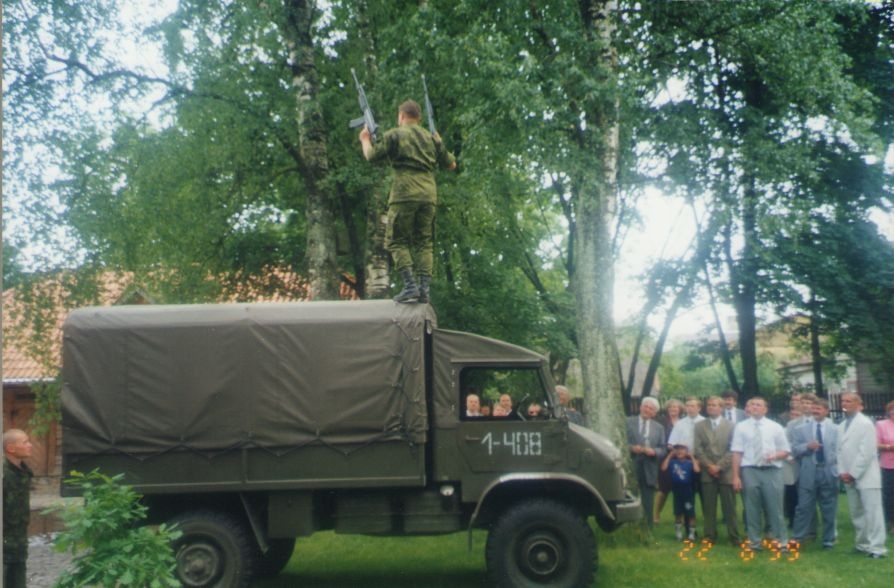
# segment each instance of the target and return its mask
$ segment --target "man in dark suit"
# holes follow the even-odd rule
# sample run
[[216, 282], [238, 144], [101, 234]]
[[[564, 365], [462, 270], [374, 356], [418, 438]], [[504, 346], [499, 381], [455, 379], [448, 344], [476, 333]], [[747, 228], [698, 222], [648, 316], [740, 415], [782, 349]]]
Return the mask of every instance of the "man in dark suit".
[[836, 460], [837, 444], [837, 427], [828, 419], [829, 407], [827, 400], [817, 398], [810, 404], [814, 419], [794, 428], [791, 433], [792, 452], [799, 463], [798, 490], [799, 494], [794, 518], [793, 535], [796, 540], [801, 541], [808, 535], [817, 504], [819, 504], [823, 524], [822, 543], [824, 549], [831, 549], [836, 541], [836, 517], [838, 497], [838, 472]]
[[722, 417], [723, 405], [720, 397], [712, 396], [707, 399], [706, 410], [708, 418], [697, 423], [694, 428], [694, 444], [693, 453], [701, 468], [701, 484], [704, 520], [704, 538], [716, 543], [717, 535], [717, 500], [719, 496], [729, 538], [733, 545], [738, 546], [740, 541], [739, 532], [735, 514], [735, 494], [732, 484], [732, 454], [729, 448], [735, 425]]
[[738, 394], [733, 390], [727, 390], [721, 395], [723, 402], [723, 411], [722, 416], [734, 425], [748, 418], [744, 410], [738, 408]]
[[627, 434], [628, 442], [640, 491], [641, 501], [644, 509], [646, 526], [651, 529], [653, 525], [654, 494], [657, 488], [659, 465], [667, 451], [664, 427], [654, 419], [659, 409], [658, 401], [652, 397], [644, 397], [641, 403], [639, 416], [627, 417]]

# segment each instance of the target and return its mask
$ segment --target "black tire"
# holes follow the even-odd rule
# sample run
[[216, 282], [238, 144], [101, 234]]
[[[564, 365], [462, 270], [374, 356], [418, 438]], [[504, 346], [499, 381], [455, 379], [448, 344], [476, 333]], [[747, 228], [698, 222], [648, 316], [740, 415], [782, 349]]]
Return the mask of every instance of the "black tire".
[[599, 527], [603, 532], [607, 533], [611, 533], [615, 531], [622, 525], [616, 521], [604, 516], [597, 516], [596, 521]]
[[183, 534], [174, 543], [174, 551], [177, 562], [176, 575], [185, 588], [249, 588], [252, 576], [254, 545], [247, 528], [235, 518], [220, 512], [202, 510], [184, 513], [171, 520]]
[[577, 588], [590, 586], [597, 561], [595, 536], [584, 518], [572, 508], [561, 503], [545, 499], [524, 501], [510, 508], [499, 518], [488, 536], [486, 550], [487, 567], [493, 584], [500, 588], [531, 588], [548, 586], [554, 588]]
[[258, 553], [255, 563], [254, 573], [255, 577], [262, 578], [266, 578], [273, 577], [279, 574], [289, 561], [293, 554], [296, 542], [295, 538], [281, 539], [268, 539], [269, 548], [266, 554]]

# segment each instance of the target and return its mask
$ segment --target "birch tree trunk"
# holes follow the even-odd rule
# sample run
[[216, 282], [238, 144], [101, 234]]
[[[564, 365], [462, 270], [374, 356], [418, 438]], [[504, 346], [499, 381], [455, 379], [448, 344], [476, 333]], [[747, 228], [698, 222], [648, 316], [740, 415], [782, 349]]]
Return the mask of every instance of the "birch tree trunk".
[[318, 77], [315, 60], [313, 37], [314, 3], [306, 0], [288, 0], [286, 4], [286, 20], [283, 32], [290, 49], [289, 65], [292, 72], [292, 84], [295, 90], [301, 160], [300, 167], [307, 193], [306, 201], [308, 297], [313, 300], [329, 300], [338, 298], [340, 281], [336, 261], [335, 218], [330, 197], [326, 192], [325, 183], [328, 173], [327, 135], [325, 122], [318, 98]]
[[[595, 137], [590, 143], [597, 150], [598, 169], [583, 171], [575, 204], [575, 260], [571, 282], [577, 309], [577, 337], [583, 380], [585, 410], [590, 427], [607, 437], [619, 447], [626, 448], [626, 431], [613, 322], [613, 269], [612, 232], [616, 218], [617, 166], [619, 144], [618, 105], [615, 92], [606, 92], [607, 97], [587, 115], [587, 131]], [[614, 84], [616, 55], [612, 42], [616, 1], [580, 0], [580, 11], [588, 32], [599, 49], [597, 67], [602, 70], [607, 84]]]
[[[369, 196], [367, 207], [366, 224], [365, 280], [364, 289], [365, 297], [369, 299], [379, 299], [387, 297], [390, 288], [389, 269], [389, 256], [385, 246], [385, 237], [387, 216], [386, 205], [382, 196], [373, 192]], [[368, 3], [364, 0], [360, 0], [355, 5], [358, 35], [366, 49], [364, 64], [368, 75], [367, 79], [374, 80], [377, 74], [376, 49], [375, 38], [370, 28], [368, 10]]]

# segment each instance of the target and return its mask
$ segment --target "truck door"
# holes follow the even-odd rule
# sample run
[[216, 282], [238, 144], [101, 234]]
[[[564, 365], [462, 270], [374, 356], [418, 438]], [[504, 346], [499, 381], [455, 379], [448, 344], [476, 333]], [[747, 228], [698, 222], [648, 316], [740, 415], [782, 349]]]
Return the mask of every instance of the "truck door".
[[460, 376], [461, 411], [456, 439], [459, 451], [472, 472], [514, 472], [550, 470], [563, 461], [563, 438], [568, 427], [552, 416], [552, 408], [538, 367], [484, 366], [467, 366], [462, 368]]

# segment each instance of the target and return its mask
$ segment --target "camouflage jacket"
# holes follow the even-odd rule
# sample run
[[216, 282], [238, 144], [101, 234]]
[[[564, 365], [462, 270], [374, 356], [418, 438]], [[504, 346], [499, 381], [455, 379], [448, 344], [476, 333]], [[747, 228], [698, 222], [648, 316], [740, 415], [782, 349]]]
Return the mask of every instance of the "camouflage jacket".
[[30, 512], [30, 488], [33, 471], [23, 462], [20, 467], [12, 464], [8, 459], [4, 458], [3, 489], [3, 547], [4, 561], [23, 561], [27, 556], [27, 534]]
[[380, 142], [374, 145], [370, 161], [379, 163], [388, 162], [394, 168], [394, 177], [389, 197], [389, 204], [399, 202], [418, 201], [436, 203], [437, 193], [434, 172], [437, 167], [448, 169], [455, 160], [454, 156], [445, 150], [442, 142], [436, 141], [431, 133], [417, 124], [411, 123], [387, 131]]

